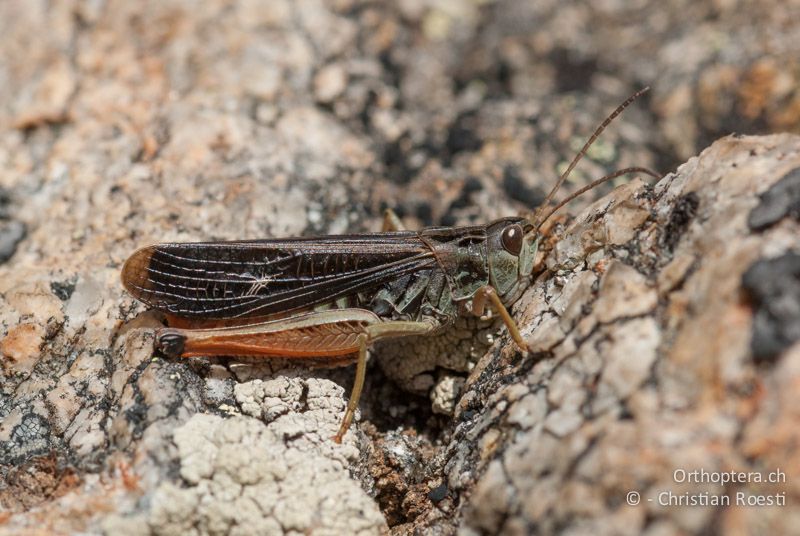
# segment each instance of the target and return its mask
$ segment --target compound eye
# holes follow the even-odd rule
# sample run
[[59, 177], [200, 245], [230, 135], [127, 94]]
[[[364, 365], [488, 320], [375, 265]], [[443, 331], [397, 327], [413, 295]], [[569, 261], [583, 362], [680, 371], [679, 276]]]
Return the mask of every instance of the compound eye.
[[516, 256], [520, 254], [522, 247], [524, 235], [523, 228], [519, 225], [515, 224], [507, 227], [503, 230], [501, 238], [502, 244], [505, 250]]

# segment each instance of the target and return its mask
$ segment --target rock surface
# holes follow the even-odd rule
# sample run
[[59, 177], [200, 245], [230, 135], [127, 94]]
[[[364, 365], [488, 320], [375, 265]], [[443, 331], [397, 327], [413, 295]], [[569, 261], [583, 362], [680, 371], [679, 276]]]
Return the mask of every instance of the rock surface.
[[[531, 319], [526, 330], [534, 341], [541, 339], [540, 330], [558, 326], [558, 336], [549, 339], [546, 353], [514, 364], [505, 348], [498, 347], [478, 376], [473, 376], [459, 407], [461, 418], [443, 462], [452, 491], [470, 490], [469, 500], [453, 505], [466, 533], [526, 533], [532, 530], [633, 534], [651, 531], [722, 532], [791, 532], [800, 487], [793, 443], [797, 438], [792, 385], [799, 381], [800, 336], [790, 335], [791, 342], [772, 349], [768, 365], [759, 362], [759, 322], [776, 329], [795, 323], [800, 302], [792, 290], [780, 302], [772, 296], [769, 307], [786, 311], [785, 315], [753, 316], [753, 302], [742, 282], [758, 278], [758, 290], [784, 280], [787, 290], [797, 286], [796, 265], [774, 260], [794, 258], [800, 242], [800, 225], [788, 218], [763, 231], [750, 231], [747, 215], [762, 206], [770, 190], [800, 165], [800, 137], [776, 136], [764, 138], [725, 138], [652, 187], [619, 188], [579, 215], [554, 250], [552, 273], [546, 273], [516, 307], [518, 316]], [[784, 497], [786, 506], [760, 507], [678, 507], [661, 504], [666, 492], [678, 496], [698, 494]], [[645, 209], [651, 217], [632, 226], [631, 240], [615, 246], [595, 239], [607, 235], [608, 215], [619, 206]], [[682, 481], [679, 473], [702, 469], [710, 473], [784, 471], [779, 483], [718, 483]], [[572, 284], [588, 271], [595, 282], [573, 316], [556, 306]], [[634, 508], [626, 504], [628, 492], [640, 492], [641, 504]], [[497, 378], [512, 375], [516, 380], [497, 387]], [[491, 450], [480, 447], [491, 436]]]
[[[112, 2], [0, 2], [0, 419], [0, 533], [217, 534], [441, 533], [789, 533], [799, 526], [800, 293], [798, 289], [800, 138], [789, 135], [724, 138], [702, 150], [722, 133], [800, 130], [797, 54], [797, 7], [779, 2], [642, 2], [638, 3], [409, 1], [379, 3], [298, 1]], [[579, 201], [548, 226], [537, 278], [512, 311], [533, 351], [525, 357], [485, 322], [463, 326], [441, 340], [403, 341], [414, 359], [393, 360], [392, 348], [376, 348], [358, 421], [341, 446], [332, 443], [352, 380], [352, 369], [323, 370], [249, 359], [164, 360], [153, 355], [152, 328], [161, 321], [122, 291], [118, 272], [127, 255], [144, 243], [377, 230], [384, 206], [395, 207], [408, 226], [468, 224], [532, 209], [595, 124], [642, 82], [655, 84], [651, 98], [635, 103], [594, 146], [565, 190], [629, 164], [669, 168], [704, 150], [653, 186], [636, 179], [595, 200]], [[784, 497], [785, 506], [661, 506], [664, 493]], [[781, 482], [678, 482], [677, 471], [782, 473]], [[629, 492], [640, 492], [640, 504], [628, 506]]]

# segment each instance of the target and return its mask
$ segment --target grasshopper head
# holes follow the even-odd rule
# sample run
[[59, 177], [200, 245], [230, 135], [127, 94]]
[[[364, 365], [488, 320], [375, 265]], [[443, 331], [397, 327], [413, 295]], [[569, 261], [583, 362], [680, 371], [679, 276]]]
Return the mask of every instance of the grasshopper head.
[[526, 218], [505, 218], [496, 221], [489, 225], [487, 232], [488, 237], [489, 265], [490, 282], [498, 294], [504, 304], [509, 305], [515, 302], [530, 283], [534, 261], [538, 246], [538, 235], [533, 232], [533, 226]]
[[527, 218], [507, 218], [495, 221], [488, 226], [489, 248], [489, 263], [490, 281], [505, 305], [509, 305], [518, 299], [531, 280], [534, 261], [537, 251], [541, 227], [555, 212], [575, 198], [603, 183], [625, 174], [634, 173], [643, 173], [659, 179], [659, 174], [643, 167], [631, 167], [619, 170], [594, 181], [572, 193], [553, 207], [548, 206], [571, 172], [586, 154], [589, 148], [611, 122], [615, 118], [636, 99], [650, 89], [646, 87], [635, 93], [614, 110], [596, 130], [572, 160], [540, 206]]

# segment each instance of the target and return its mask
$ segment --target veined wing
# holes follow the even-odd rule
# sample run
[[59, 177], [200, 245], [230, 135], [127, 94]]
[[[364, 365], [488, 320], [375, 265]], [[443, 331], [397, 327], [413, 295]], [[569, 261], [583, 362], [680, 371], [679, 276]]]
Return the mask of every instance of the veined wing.
[[149, 306], [180, 317], [206, 319], [252, 318], [304, 308], [375, 289], [400, 276], [437, 267], [437, 261], [431, 251], [415, 232], [381, 233], [248, 241], [156, 244], [137, 250], [126, 262], [122, 271], [122, 283], [132, 295]]

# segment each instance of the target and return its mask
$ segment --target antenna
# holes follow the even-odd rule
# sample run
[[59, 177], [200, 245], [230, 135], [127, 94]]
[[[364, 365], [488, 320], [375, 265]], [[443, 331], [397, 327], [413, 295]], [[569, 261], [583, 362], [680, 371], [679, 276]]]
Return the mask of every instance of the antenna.
[[637, 172], [660, 178], [660, 175], [646, 168], [640, 167], [631, 167], [616, 171], [593, 182], [570, 195], [550, 210], [541, 218], [542, 213], [573, 170], [586, 154], [588, 150], [613, 120], [638, 98], [649, 90], [646, 86], [629, 97], [612, 112], [593, 133], [562, 174], [543, 202], [534, 212], [530, 220], [535, 232], [558, 210], [566, 204], [582, 194], [603, 183], [625, 174]]
[[630, 173], [643, 173], [651, 176], [655, 178], [661, 178], [661, 176], [649, 169], [641, 167], [629, 167], [614, 172], [594, 181], [571, 194], [546, 213], [539, 224], [536, 227], [537, 230], [557, 211], [568, 203], [581, 195], [597, 186], [615, 178]]

